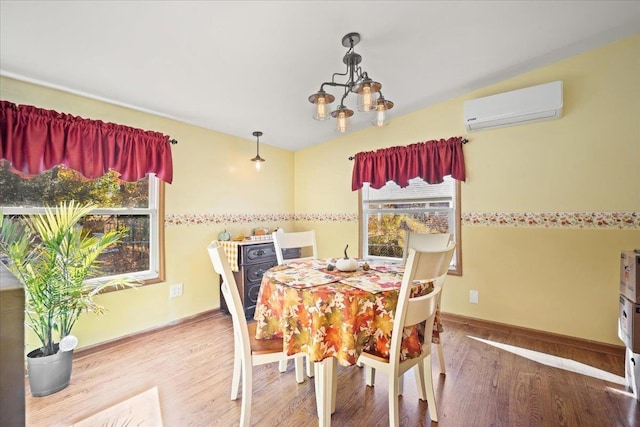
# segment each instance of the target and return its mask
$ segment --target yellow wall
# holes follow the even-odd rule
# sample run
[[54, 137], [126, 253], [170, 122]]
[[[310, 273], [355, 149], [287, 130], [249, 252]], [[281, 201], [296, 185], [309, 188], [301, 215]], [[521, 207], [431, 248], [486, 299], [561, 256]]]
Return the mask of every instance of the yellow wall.
[[[259, 174], [250, 159], [255, 156], [256, 145], [251, 124], [247, 124], [247, 139], [238, 138], [160, 117], [7, 78], [0, 78], [0, 94], [2, 99], [19, 104], [27, 104], [89, 118], [112, 122], [164, 133], [180, 141], [172, 149], [174, 165], [174, 183], [166, 186], [165, 218], [181, 220], [183, 225], [168, 220], [165, 229], [166, 267], [166, 282], [130, 290], [123, 290], [98, 296], [97, 301], [108, 309], [103, 316], [83, 315], [73, 331], [80, 341], [79, 348], [114, 339], [171, 322], [219, 307], [220, 303], [218, 280], [211, 266], [205, 247], [225, 228], [234, 235], [240, 232], [249, 233], [254, 227], [265, 226], [272, 228], [278, 226], [292, 230], [294, 157], [292, 152], [268, 145], [269, 139], [267, 129], [261, 141], [260, 153], [267, 160]], [[184, 283], [183, 297], [169, 299], [169, 284]], [[36, 342], [31, 334], [27, 334], [28, 351], [36, 347]], [[223, 215], [228, 215], [226, 222], [216, 223]]]
[[[640, 53], [640, 34], [616, 43], [522, 75], [396, 119], [386, 129], [369, 128], [295, 153], [295, 213], [322, 212], [355, 216], [358, 211], [358, 196], [350, 188], [352, 163], [346, 158], [356, 152], [462, 135], [471, 141], [464, 148], [468, 179], [462, 186], [462, 242], [463, 276], [450, 276], [443, 297], [443, 311], [613, 344], [622, 344], [617, 337], [619, 255], [621, 250], [640, 248], [640, 229], [607, 227], [544, 227], [473, 225], [471, 220], [502, 213], [633, 212], [640, 216]], [[564, 111], [561, 119], [466, 134], [463, 123], [463, 104], [465, 100], [522, 88], [557, 80], [564, 81]], [[358, 246], [358, 221], [334, 222], [320, 218], [297, 226], [319, 230], [320, 256], [338, 256], [346, 243]], [[470, 304], [468, 294], [471, 289], [479, 291], [479, 304]]]
[[[443, 298], [443, 311], [620, 345], [616, 333], [619, 251], [640, 247], [640, 228], [525, 227], [472, 225], [470, 218], [506, 212], [640, 212], [640, 35], [630, 38], [396, 119], [386, 129], [369, 128], [295, 153], [269, 146], [267, 129], [261, 141], [261, 155], [268, 160], [259, 174], [249, 160], [256, 153], [249, 123], [246, 140], [121, 107], [6, 78], [0, 78], [0, 96], [4, 100], [161, 132], [180, 141], [174, 148], [174, 183], [166, 186], [166, 283], [101, 295], [98, 300], [109, 309], [103, 317], [83, 316], [74, 330], [83, 348], [220, 307], [217, 283], [204, 247], [225, 228], [233, 234], [260, 226], [317, 230], [320, 257], [339, 256], [347, 243], [352, 257], [358, 253], [358, 196], [350, 190], [352, 162], [346, 159], [357, 152], [464, 134], [471, 142], [464, 147], [468, 181], [462, 185], [462, 235], [463, 277], [450, 277]], [[564, 114], [560, 120], [465, 134], [462, 113], [465, 100], [555, 80], [564, 81]], [[169, 283], [184, 283], [184, 296], [169, 300]], [[479, 290], [480, 304], [468, 304], [469, 289]], [[221, 223], [216, 222], [225, 214], [231, 215]]]

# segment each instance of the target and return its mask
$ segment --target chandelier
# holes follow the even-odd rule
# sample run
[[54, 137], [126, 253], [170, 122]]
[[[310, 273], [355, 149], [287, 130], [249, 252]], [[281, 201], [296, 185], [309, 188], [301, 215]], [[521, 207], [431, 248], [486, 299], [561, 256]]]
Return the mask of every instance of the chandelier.
[[[389, 110], [394, 106], [393, 102], [386, 100], [383, 96], [381, 90], [382, 84], [372, 80], [360, 66], [362, 57], [353, 50], [360, 40], [360, 34], [355, 32], [346, 34], [342, 39], [342, 46], [349, 48], [342, 60], [347, 67], [345, 73], [334, 73], [330, 82], [322, 82], [319, 91], [308, 98], [314, 106], [313, 115], [314, 120], [327, 120], [331, 117], [336, 118], [336, 132], [345, 134], [350, 128], [350, 117], [354, 114], [353, 110], [344, 106], [344, 100], [351, 92], [358, 95], [357, 107], [359, 111], [374, 113], [371, 121], [374, 126], [381, 127], [389, 123]], [[333, 95], [324, 91], [325, 86], [343, 87], [344, 91], [338, 107], [334, 111], [330, 111], [330, 104], [336, 99]], [[343, 76], [348, 79], [344, 84], [336, 81], [336, 76]]]

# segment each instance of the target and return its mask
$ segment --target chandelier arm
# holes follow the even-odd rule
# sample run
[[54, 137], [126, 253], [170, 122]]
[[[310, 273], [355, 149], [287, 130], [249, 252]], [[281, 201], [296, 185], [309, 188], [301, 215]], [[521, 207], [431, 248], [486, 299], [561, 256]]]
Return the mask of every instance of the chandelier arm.
[[347, 97], [350, 92], [349, 88], [347, 87], [345, 87], [345, 91], [344, 94], [341, 99], [340, 106], [339, 108], [344, 108], [344, 101], [346, 97]]
[[332, 82], [335, 82], [335, 77], [338, 76], [348, 76], [349, 72], [349, 70], [347, 67], [347, 71], [346, 69], [345, 73], [333, 73], [332, 78]]
[[336, 82], [331, 81], [333, 82], [326, 82], [322, 83], [320, 90], [324, 90], [324, 86], [327, 85], [336, 87], [340, 86], [339, 87], [349, 88], [349, 86], [350, 85]]

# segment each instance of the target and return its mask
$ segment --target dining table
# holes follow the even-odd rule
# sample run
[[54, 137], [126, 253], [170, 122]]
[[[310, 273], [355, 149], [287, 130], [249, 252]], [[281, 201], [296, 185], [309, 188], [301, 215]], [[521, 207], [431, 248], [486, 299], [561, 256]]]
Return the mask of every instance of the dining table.
[[[393, 324], [393, 315], [396, 307], [405, 264], [394, 262], [358, 259], [358, 267], [353, 271], [341, 271], [336, 268], [337, 258], [325, 258], [295, 261], [267, 269], [262, 278], [254, 316], [256, 323], [256, 339], [283, 338], [283, 351], [289, 355], [304, 352], [315, 367], [315, 377], [317, 410], [320, 426], [329, 426], [335, 407], [337, 365], [348, 366], [355, 365], [362, 350], [388, 358]], [[404, 329], [401, 358], [409, 358], [420, 354], [426, 331], [421, 324]], [[432, 291], [434, 285], [432, 281], [417, 281], [412, 284], [412, 296], [423, 295]], [[439, 343], [439, 334], [442, 330], [438, 312], [431, 335], [432, 342]]]

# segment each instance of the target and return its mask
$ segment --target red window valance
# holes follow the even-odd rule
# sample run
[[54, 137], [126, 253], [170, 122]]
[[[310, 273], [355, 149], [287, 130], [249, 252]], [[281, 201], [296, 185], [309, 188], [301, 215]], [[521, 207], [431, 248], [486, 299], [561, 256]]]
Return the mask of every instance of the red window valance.
[[154, 173], [160, 179], [168, 183], [172, 183], [172, 158], [169, 137], [158, 132], [146, 131], [117, 124], [88, 119], [26, 105], [17, 105], [7, 101], [0, 101], [0, 159], [7, 159], [11, 164], [11, 170], [25, 177], [34, 176], [61, 164], [79, 172], [88, 179], [94, 179], [102, 176], [112, 170], [118, 172], [122, 181], [135, 182], [149, 173]]
[[406, 146], [386, 148], [375, 151], [357, 153], [354, 157], [354, 165], [352, 177], [352, 191], [362, 188], [364, 182], [370, 183], [371, 187], [377, 189], [382, 187], [389, 181], [393, 181], [401, 187], [407, 187], [409, 179], [419, 177], [431, 184], [437, 184], [443, 182], [443, 176], [450, 175], [456, 180], [465, 181], [466, 177], [464, 159], [462, 147], [464, 141], [462, 137], [453, 137], [447, 140], [443, 139], [417, 143]]

